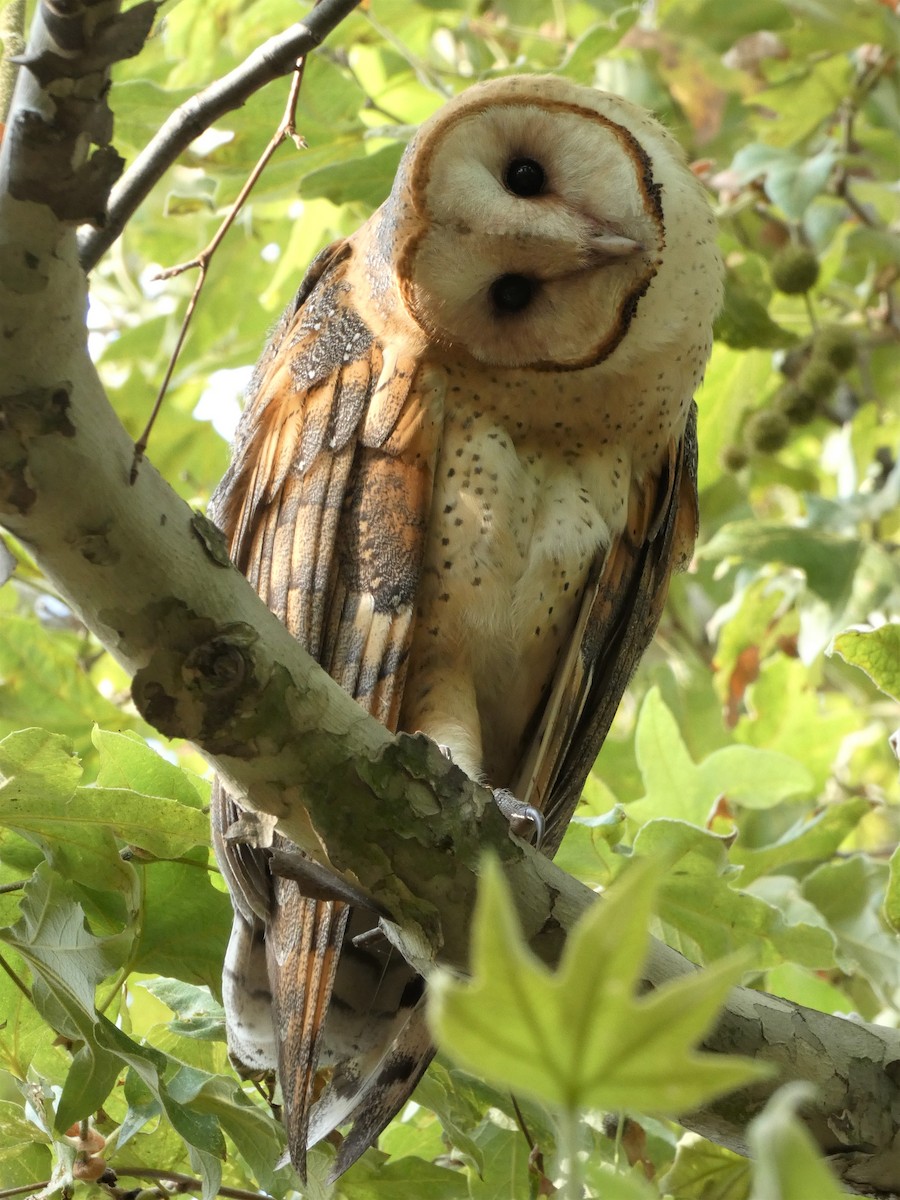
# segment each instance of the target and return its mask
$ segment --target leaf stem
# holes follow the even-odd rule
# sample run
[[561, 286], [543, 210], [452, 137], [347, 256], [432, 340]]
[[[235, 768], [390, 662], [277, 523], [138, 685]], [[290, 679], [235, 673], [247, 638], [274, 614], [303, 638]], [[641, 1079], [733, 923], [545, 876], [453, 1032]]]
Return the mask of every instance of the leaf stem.
[[[30, 990], [13, 969], [7, 962], [4, 957], [0, 954], [0, 968], [9, 976], [12, 981], [19, 989], [30, 1003], [34, 1001]], [[4, 1194], [0, 1192], [0, 1197]]]
[[571, 1107], [558, 1109], [556, 1113], [557, 1145], [557, 1157], [562, 1181], [558, 1200], [582, 1200], [584, 1191], [584, 1177], [582, 1160], [580, 1156], [581, 1126], [578, 1109]]

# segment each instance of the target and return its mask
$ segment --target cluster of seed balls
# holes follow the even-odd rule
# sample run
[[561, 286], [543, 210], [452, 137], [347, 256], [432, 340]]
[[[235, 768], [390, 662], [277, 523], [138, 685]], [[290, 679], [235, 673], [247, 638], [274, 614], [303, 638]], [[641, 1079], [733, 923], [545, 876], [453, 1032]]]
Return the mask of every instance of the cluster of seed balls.
[[[775, 453], [786, 444], [792, 425], [805, 425], [822, 412], [839, 384], [841, 376], [853, 366], [857, 357], [856, 339], [852, 331], [840, 326], [827, 326], [818, 330], [801, 346], [786, 356], [780, 368], [785, 377], [769, 408], [752, 413], [743, 426], [743, 444], [727, 446], [723, 455], [724, 466], [735, 471], [747, 464], [749, 452]], [[804, 247], [790, 246], [781, 250], [770, 265], [772, 282], [781, 293], [801, 296], [811, 290], [819, 277], [819, 265], [815, 255]]]

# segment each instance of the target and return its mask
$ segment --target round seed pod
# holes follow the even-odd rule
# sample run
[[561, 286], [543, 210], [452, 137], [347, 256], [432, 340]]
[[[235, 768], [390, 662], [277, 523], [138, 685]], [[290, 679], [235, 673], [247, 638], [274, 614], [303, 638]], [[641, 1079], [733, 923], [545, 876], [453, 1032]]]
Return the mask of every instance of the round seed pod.
[[832, 363], [825, 358], [814, 355], [800, 373], [796, 381], [799, 390], [816, 401], [826, 400], [832, 395], [839, 381], [839, 373]]
[[746, 422], [744, 433], [746, 444], [752, 450], [759, 453], [775, 453], [783, 447], [788, 439], [790, 431], [790, 422], [784, 413], [776, 409], [765, 409], [752, 414]]
[[744, 447], [738, 444], [731, 444], [724, 447], [721, 453], [720, 460], [723, 468], [729, 472], [737, 472], [747, 465], [749, 458], [747, 451]]
[[770, 266], [771, 277], [775, 287], [783, 293], [792, 295], [805, 293], [815, 285], [819, 272], [819, 265], [815, 255], [807, 248], [796, 246], [787, 246], [776, 255]]
[[799, 425], [807, 424], [815, 416], [817, 409], [816, 399], [802, 390], [794, 382], [788, 382], [779, 391], [776, 396], [776, 405], [792, 424]]
[[833, 325], [822, 329], [816, 336], [813, 343], [813, 356], [826, 359], [835, 369], [842, 372], [851, 368], [856, 361], [858, 349], [855, 334], [850, 330], [841, 326]]

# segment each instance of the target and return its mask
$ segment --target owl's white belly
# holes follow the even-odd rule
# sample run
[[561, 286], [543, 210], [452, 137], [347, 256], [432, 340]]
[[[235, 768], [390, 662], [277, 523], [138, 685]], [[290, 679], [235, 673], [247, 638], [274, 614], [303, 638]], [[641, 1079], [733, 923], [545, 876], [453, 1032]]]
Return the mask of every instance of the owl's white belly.
[[622, 524], [630, 472], [618, 454], [573, 449], [571, 431], [515, 430], [515, 420], [499, 422], [494, 413], [468, 407], [448, 413], [437, 468], [434, 503], [401, 724], [407, 730], [421, 730], [448, 748], [454, 760], [473, 776], [495, 787], [510, 786], [517, 770], [524, 735], [551, 682], [559, 657], [569, 640], [591, 564]]

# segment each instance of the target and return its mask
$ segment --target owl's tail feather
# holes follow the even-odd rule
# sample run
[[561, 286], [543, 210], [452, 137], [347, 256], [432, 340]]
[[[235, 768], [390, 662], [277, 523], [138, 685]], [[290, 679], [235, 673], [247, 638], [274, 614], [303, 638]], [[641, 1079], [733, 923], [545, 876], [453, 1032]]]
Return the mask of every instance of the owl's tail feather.
[[296, 883], [276, 878], [276, 895], [266, 935], [266, 948], [273, 1007], [273, 1018], [278, 1044], [278, 1073], [283, 1094], [285, 1122], [290, 1158], [299, 1175], [305, 1180], [309, 1122], [317, 1085], [317, 1073], [327, 1013], [332, 993], [339, 955], [350, 910], [344, 902], [315, 900], [302, 896]]
[[414, 1008], [397, 1012], [397, 1024], [403, 1024], [394, 1038], [387, 1043], [376, 1067], [360, 1079], [357, 1064], [349, 1060], [336, 1068], [328, 1087], [314, 1107], [309, 1136], [311, 1145], [337, 1124], [352, 1122], [351, 1128], [342, 1141], [329, 1178], [333, 1182], [353, 1165], [405, 1105], [431, 1061], [435, 1052], [425, 1021], [424, 998], [420, 997]]

